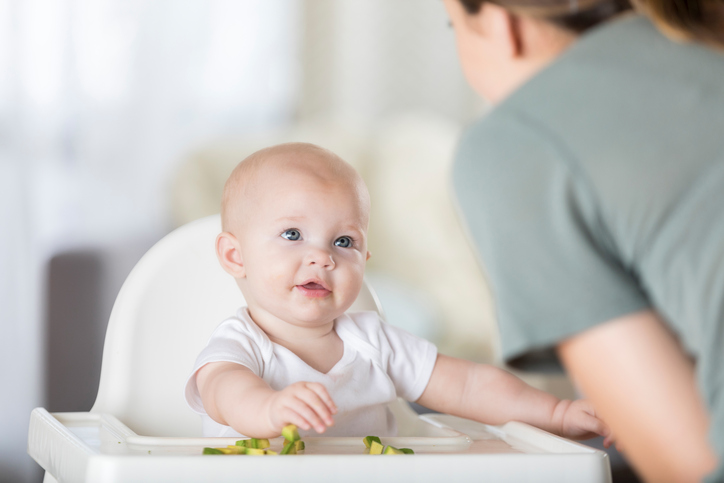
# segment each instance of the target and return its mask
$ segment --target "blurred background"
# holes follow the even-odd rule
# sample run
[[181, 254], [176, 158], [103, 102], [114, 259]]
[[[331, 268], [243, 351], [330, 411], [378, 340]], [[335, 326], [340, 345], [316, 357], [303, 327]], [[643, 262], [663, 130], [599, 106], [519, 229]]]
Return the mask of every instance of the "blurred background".
[[[448, 188], [448, 170], [460, 131], [486, 108], [465, 83], [456, 56], [453, 36], [441, 0], [0, 0], [0, 374], [4, 389], [0, 404], [0, 482], [40, 482], [42, 470], [25, 454], [30, 410], [40, 405], [51, 411], [87, 411], [95, 401], [106, 325], [115, 296], [132, 266], [152, 244], [181, 224], [219, 211], [220, 191], [229, 172], [241, 159], [259, 148], [285, 141], [312, 141], [336, 152], [359, 170], [369, 185], [373, 204], [368, 279], [378, 293], [389, 322], [434, 341], [444, 353], [483, 362], [497, 362], [497, 342], [490, 295], [457, 218]], [[532, 376], [526, 380], [565, 397], [572, 391], [564, 377]]]

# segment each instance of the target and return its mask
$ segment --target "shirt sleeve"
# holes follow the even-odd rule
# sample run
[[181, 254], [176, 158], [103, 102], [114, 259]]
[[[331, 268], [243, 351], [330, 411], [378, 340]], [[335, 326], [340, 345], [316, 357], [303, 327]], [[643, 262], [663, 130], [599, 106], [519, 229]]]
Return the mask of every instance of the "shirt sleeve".
[[468, 129], [460, 143], [453, 172], [453, 183], [459, 209], [493, 291], [504, 359], [510, 364], [521, 369], [556, 370], [561, 368], [553, 350], [559, 341], [608, 320], [648, 307], [649, 303], [634, 273], [620, 262], [597, 204], [595, 195], [586, 182], [586, 177], [565, 149], [539, 129], [513, 116], [492, 116]]
[[382, 345], [381, 356], [387, 364], [386, 370], [395, 388], [397, 395], [408, 401], [415, 401], [420, 398], [430, 379], [437, 357], [437, 347], [429, 341], [416, 336], [404, 330], [380, 320], [381, 339], [386, 343]]
[[197, 358], [192, 372], [187, 381], [185, 388], [185, 397], [188, 405], [198, 414], [206, 414], [196, 382], [196, 376], [199, 369], [210, 362], [232, 362], [245, 366], [258, 376], [263, 378], [265, 344], [259, 337], [254, 328], [250, 328], [244, 321], [237, 318], [230, 318], [221, 323], [213, 333], [207, 345], [201, 352]]

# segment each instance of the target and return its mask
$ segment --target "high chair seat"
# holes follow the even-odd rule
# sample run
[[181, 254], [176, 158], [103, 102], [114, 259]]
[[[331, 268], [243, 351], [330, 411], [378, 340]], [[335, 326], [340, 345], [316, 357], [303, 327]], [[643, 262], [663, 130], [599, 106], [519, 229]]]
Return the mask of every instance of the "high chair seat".
[[[444, 478], [454, 481], [526, 481], [611, 483], [607, 454], [514, 421], [495, 427], [443, 414], [419, 416], [401, 399], [389, 405], [398, 422], [398, 437], [383, 438], [383, 444], [414, 449], [416, 455], [365, 457], [361, 437], [305, 437], [305, 456], [202, 456], [203, 446], [221, 447], [234, 443], [234, 438], [201, 438], [201, 418], [187, 407], [182, 390], [198, 354], [218, 324], [245, 302], [233, 279], [222, 270], [215, 257], [214, 241], [221, 228], [218, 214], [183, 225], [153, 246], [135, 266], [119, 292], [108, 323], [97, 399], [90, 412], [52, 413], [40, 407], [31, 412], [27, 451], [46, 471], [45, 482], [113, 483], [120, 482], [237, 482], [240, 478], [303, 482], [365, 482], [381, 476], [388, 480], [437, 482]], [[366, 284], [350, 310], [381, 310], [372, 289]], [[281, 450], [282, 439], [272, 439], [272, 447]]]

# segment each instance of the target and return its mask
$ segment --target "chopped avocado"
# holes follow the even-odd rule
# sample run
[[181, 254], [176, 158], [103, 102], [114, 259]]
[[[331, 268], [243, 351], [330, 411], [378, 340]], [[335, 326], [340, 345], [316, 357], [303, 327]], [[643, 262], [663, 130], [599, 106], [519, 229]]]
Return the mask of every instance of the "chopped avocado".
[[282, 435], [286, 440], [291, 442], [301, 440], [298, 432], [297, 426], [293, 424], [289, 424], [282, 429]]
[[227, 448], [230, 452], [226, 454], [242, 454], [240, 455], [246, 454], [246, 448], [237, 446], [235, 445], [228, 445]]
[[297, 452], [306, 450], [305, 449], [305, 445], [304, 441], [299, 440], [294, 442], [294, 448]]
[[373, 455], [377, 455], [382, 454], [383, 448], [384, 448], [382, 444], [378, 443], [377, 441], [373, 441], [370, 446], [369, 450], [369, 454]]
[[263, 455], [265, 454], [265, 450], [264, 449], [256, 448], [246, 448], [246, 454], [249, 455]]
[[366, 436], [363, 440], [364, 443], [367, 448], [370, 448], [372, 442], [375, 441], [381, 445], [381, 441], [379, 437], [375, 436]]
[[214, 448], [209, 447], [205, 447], [203, 450], [203, 454], [224, 454], [221, 450]]
[[261, 439], [251, 438], [247, 444], [247, 447], [251, 448], [262, 449], [268, 448], [270, 445], [270, 443], [268, 439]]
[[241, 447], [260, 449], [264, 449], [269, 447], [270, 443], [268, 439], [263, 439], [251, 438], [249, 439], [245, 439], [236, 441], [235, 445]]
[[295, 442], [291, 441], [288, 441], [284, 446], [281, 452], [281, 455], [293, 454], [297, 454], [297, 451], [295, 446]]
[[266, 449], [265, 452], [265, 454], [270, 455], [277, 455], [279, 454], [275, 451], [268, 449]]
[[406, 454], [415, 454], [413, 450], [409, 448], [400, 448], [400, 452], [401, 451]]
[[384, 450], [384, 452], [383, 453], [387, 455], [390, 454], [404, 454], [404, 452], [392, 446], [388, 445]]

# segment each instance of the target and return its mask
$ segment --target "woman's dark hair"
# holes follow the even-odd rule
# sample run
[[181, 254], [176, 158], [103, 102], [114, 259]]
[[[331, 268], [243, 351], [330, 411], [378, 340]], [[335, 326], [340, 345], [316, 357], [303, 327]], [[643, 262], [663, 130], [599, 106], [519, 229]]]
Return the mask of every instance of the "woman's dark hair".
[[535, 16], [540, 17], [560, 27], [580, 34], [618, 14], [633, 9], [629, 0], [603, 0], [599, 1], [561, 0], [458, 0], [469, 14], [475, 14], [479, 12], [484, 2], [489, 1], [502, 7], [523, 14], [528, 10], [535, 11]]
[[[634, 6], [652, 18], [664, 31], [677, 37], [695, 40], [724, 47], [724, 0], [632, 0]], [[632, 8], [632, 4], [627, 0], [458, 0], [469, 14], [475, 14], [479, 12], [485, 1], [489, 1], [509, 10], [522, 15], [527, 14], [541, 18], [566, 29], [580, 33], [621, 13]]]
[[664, 31], [672, 32], [681, 37], [692, 39], [718, 46], [724, 48], [724, 0], [634, 0], [637, 8], [649, 15]]

